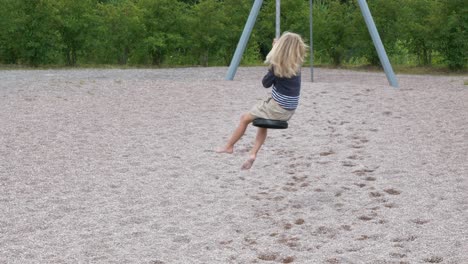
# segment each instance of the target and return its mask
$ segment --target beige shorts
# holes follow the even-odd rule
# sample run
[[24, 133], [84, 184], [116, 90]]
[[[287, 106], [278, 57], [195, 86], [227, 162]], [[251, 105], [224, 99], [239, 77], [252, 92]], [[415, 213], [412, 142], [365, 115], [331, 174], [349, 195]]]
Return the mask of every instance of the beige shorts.
[[251, 109], [249, 113], [255, 117], [258, 118], [287, 121], [292, 117], [296, 110], [287, 110], [283, 108], [270, 96], [265, 98], [265, 99], [258, 101], [256, 105]]

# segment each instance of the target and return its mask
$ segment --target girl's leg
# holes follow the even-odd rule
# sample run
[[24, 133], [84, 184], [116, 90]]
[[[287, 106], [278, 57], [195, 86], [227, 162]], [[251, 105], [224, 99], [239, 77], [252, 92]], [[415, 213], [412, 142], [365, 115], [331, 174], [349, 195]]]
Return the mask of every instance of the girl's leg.
[[251, 168], [256, 158], [258, 152], [265, 141], [265, 140], [267, 136], [267, 128], [258, 128], [257, 134], [256, 138], [255, 143], [250, 153], [249, 159], [242, 165], [242, 170], [247, 170]]
[[241, 119], [239, 123], [239, 124], [233, 133], [231, 137], [223, 148], [216, 150], [216, 152], [221, 153], [232, 153], [233, 151], [234, 146], [237, 142], [244, 134], [249, 124], [254, 120], [254, 115], [253, 117], [250, 113], [246, 113], [241, 116]]

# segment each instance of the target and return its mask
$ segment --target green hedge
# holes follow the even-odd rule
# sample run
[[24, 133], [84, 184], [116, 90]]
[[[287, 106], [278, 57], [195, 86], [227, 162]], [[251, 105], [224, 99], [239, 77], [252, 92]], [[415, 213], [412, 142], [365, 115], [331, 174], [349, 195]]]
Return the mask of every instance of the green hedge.
[[[0, 63], [37, 66], [44, 65], [73, 65], [100, 64], [171, 66], [186, 65], [228, 65], [233, 54], [254, 0], [50, 0], [49, 0], [0, 0]], [[464, 0], [367, 0], [391, 61], [400, 65], [444, 66], [454, 70], [466, 69], [467, 64], [468, 37], [466, 31], [468, 20], [468, 6]], [[314, 58], [318, 63], [336, 65], [379, 65], [379, 61], [358, 6], [355, 0], [314, 0]], [[260, 64], [270, 49], [275, 30], [275, 0], [265, 0], [242, 64]], [[282, 30], [298, 32], [309, 40], [309, 0], [282, 0]]]

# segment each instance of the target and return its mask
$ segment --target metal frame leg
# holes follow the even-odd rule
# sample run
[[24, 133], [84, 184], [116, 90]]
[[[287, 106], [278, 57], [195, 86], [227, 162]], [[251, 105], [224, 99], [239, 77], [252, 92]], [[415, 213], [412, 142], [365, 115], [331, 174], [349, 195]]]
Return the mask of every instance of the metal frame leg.
[[280, 0], [276, 0], [276, 33], [275, 35], [276, 39], [279, 39], [281, 35], [280, 24], [280, 15], [281, 5]]
[[368, 6], [366, 0], [358, 0], [359, 5], [370, 34], [385, 72], [388, 80], [391, 86], [398, 88], [399, 86], [395, 75], [389, 60], [382, 42], [376, 27], [370, 11]]
[[264, 0], [255, 0], [242, 34], [231, 62], [225, 80], [233, 80], [242, 57], [254, 26], [261, 7]]
[[310, 52], [310, 66], [311, 82], [314, 82], [314, 71], [313, 67], [314, 61], [313, 39], [313, 0], [311, 0], [309, 1], [310, 9], [310, 32], [310, 48], [309, 46]]

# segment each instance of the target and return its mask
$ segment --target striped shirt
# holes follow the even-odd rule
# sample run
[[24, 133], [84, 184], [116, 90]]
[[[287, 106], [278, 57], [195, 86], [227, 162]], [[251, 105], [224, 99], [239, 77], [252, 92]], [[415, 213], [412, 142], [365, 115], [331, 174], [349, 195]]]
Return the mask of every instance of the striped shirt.
[[278, 92], [275, 86], [273, 86], [272, 91], [272, 98], [283, 108], [287, 110], [295, 110], [298, 106], [299, 100], [299, 96], [287, 96], [282, 94]]
[[290, 78], [284, 78], [278, 77], [274, 75], [273, 70], [269, 70], [267, 74], [263, 77], [262, 83], [265, 88], [268, 88], [273, 86], [272, 91], [272, 98], [283, 108], [287, 110], [294, 110], [298, 107], [299, 97], [300, 97], [301, 79], [300, 73], [297, 75]]

